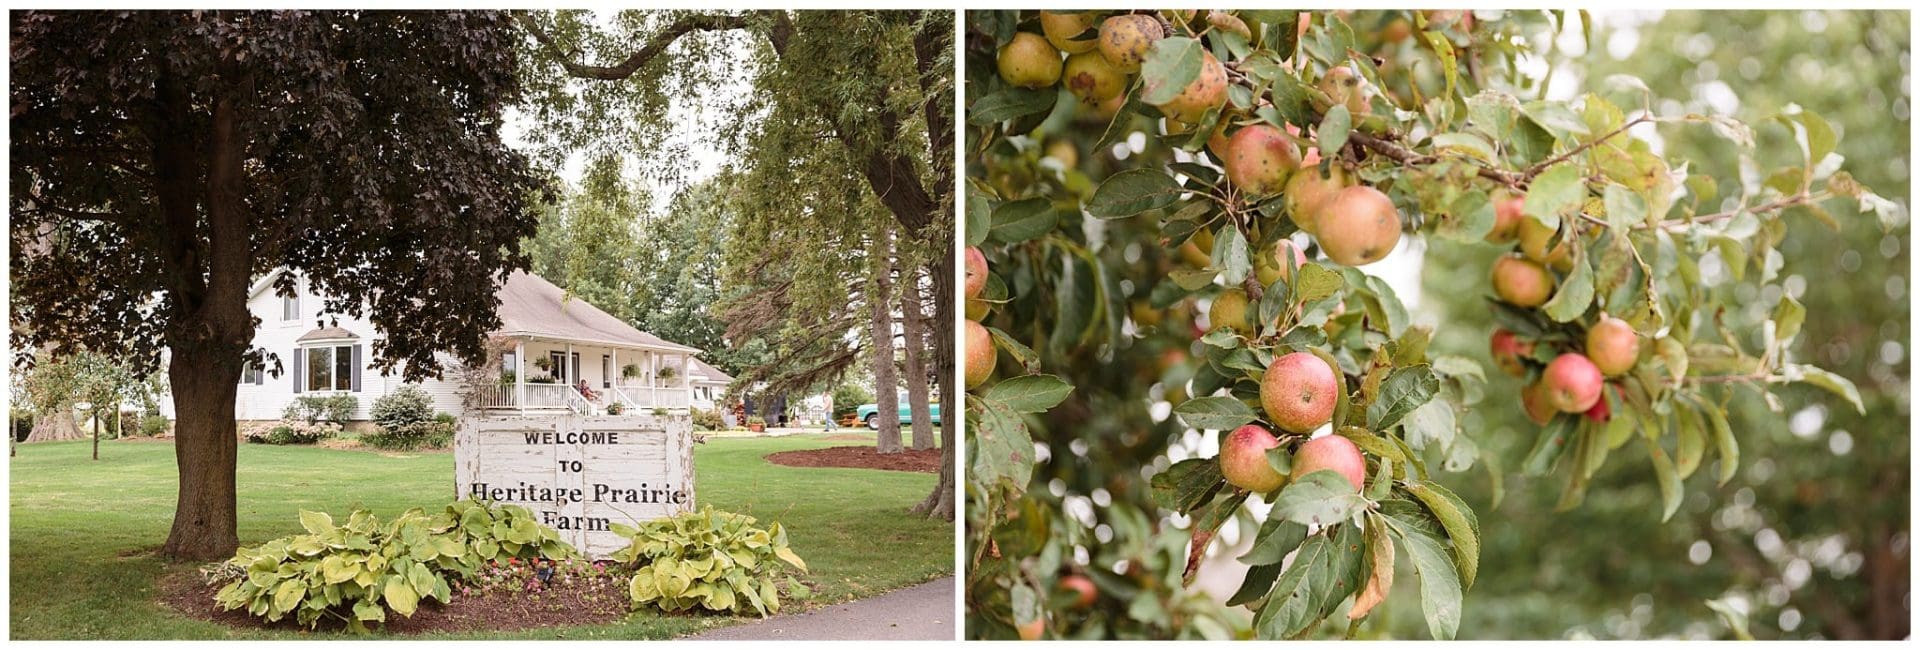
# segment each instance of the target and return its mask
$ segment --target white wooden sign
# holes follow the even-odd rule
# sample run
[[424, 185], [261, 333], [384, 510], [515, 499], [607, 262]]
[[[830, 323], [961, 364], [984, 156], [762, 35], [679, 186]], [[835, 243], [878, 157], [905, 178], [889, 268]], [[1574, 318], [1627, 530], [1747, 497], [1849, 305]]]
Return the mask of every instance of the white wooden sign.
[[543, 523], [558, 530], [563, 539], [591, 557], [601, 558], [626, 546], [629, 541], [610, 531], [613, 523], [632, 525], [694, 509], [691, 417], [683, 415], [580, 416], [568, 415], [477, 418], [463, 420], [455, 437], [456, 483], [458, 497], [484, 499], [527, 507]]

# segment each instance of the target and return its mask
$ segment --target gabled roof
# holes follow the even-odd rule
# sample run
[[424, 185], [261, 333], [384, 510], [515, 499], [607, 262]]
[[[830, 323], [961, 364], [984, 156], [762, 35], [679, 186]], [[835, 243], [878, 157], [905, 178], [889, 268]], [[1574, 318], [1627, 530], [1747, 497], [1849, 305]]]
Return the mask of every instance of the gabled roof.
[[691, 377], [697, 382], [719, 383], [724, 384], [733, 382], [734, 378], [698, 358], [691, 359], [692, 370]]
[[[530, 272], [516, 270], [496, 293], [500, 301], [498, 312], [502, 325], [493, 334], [515, 336], [533, 336], [619, 346], [631, 346], [697, 354], [702, 350], [665, 340], [641, 330], [577, 297], [569, 298], [563, 289]], [[286, 269], [276, 268], [255, 282], [249, 293], [251, 298], [269, 290], [273, 282]]]
[[498, 293], [501, 302], [498, 312], [503, 326], [494, 333], [506, 335], [529, 335], [619, 345], [628, 345], [698, 353], [699, 349], [670, 342], [638, 329], [579, 298], [568, 298], [565, 291], [540, 277], [526, 271], [515, 271], [507, 280]]
[[333, 340], [358, 339], [357, 335], [351, 331], [340, 327], [325, 327], [312, 330], [299, 337], [295, 342], [304, 342], [318, 340]]

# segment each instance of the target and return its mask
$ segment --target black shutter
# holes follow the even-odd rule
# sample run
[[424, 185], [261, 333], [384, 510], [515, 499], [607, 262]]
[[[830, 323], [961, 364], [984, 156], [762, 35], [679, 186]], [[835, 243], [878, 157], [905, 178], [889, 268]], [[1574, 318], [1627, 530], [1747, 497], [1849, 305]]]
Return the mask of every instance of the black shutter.
[[303, 392], [304, 370], [304, 350], [296, 347], [293, 352], [293, 370], [292, 374], [293, 386], [293, 392], [297, 394]]
[[352, 347], [352, 351], [351, 355], [352, 359], [351, 390], [354, 392], [361, 392], [362, 388], [362, 380], [363, 358], [362, 354], [363, 346], [357, 344]]

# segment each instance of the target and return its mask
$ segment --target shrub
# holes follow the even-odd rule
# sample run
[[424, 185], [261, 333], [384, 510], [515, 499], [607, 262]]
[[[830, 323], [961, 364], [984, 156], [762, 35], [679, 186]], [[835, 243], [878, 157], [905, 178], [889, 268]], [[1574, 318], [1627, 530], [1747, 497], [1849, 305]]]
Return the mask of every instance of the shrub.
[[697, 429], [705, 431], [717, 431], [725, 428], [724, 420], [719, 410], [692, 409], [691, 413], [693, 424]]
[[150, 437], [154, 437], [159, 436], [167, 432], [170, 428], [171, 424], [169, 420], [162, 416], [150, 415], [141, 421], [140, 430], [142, 435]]
[[204, 571], [211, 583], [227, 582], [214, 598], [224, 610], [241, 609], [272, 622], [292, 614], [298, 623], [313, 629], [324, 616], [338, 619], [352, 632], [367, 633], [369, 623], [385, 623], [389, 611], [410, 617], [424, 598], [449, 603], [452, 582], [472, 579], [489, 562], [573, 558], [579, 554], [559, 539], [555, 530], [538, 524], [526, 509], [461, 500], [432, 516], [415, 507], [385, 525], [369, 511], [354, 511], [341, 526], [325, 513], [301, 511], [299, 517], [307, 533], [272, 540], [258, 546], [240, 548], [232, 559]]
[[259, 444], [291, 445], [296, 444], [312, 444], [324, 439], [336, 436], [342, 429], [341, 425], [331, 422], [309, 423], [301, 421], [282, 421], [277, 423], [249, 425], [243, 429], [243, 434], [247, 442]]
[[431, 396], [416, 385], [407, 384], [392, 392], [374, 400], [369, 413], [370, 419], [380, 427], [384, 429], [430, 421], [434, 413]]
[[618, 402], [612, 402], [606, 408], [606, 413], [609, 415], [618, 415], [625, 411], [625, 404]]
[[355, 396], [347, 394], [335, 395], [309, 395], [299, 396], [283, 410], [283, 419], [290, 421], [303, 421], [309, 423], [326, 422], [343, 423], [351, 419], [352, 413], [358, 406], [358, 400]]
[[875, 402], [875, 397], [872, 391], [857, 383], [850, 382], [841, 384], [835, 388], [832, 394], [833, 406], [833, 417], [837, 420], [856, 414], [859, 406]]
[[[784, 529], [776, 522], [766, 529], [755, 528], [756, 519], [746, 515], [707, 509], [652, 521], [637, 528], [614, 524], [611, 529], [630, 540], [630, 545], [610, 556], [634, 570], [628, 592], [635, 606], [650, 606], [671, 614], [699, 608], [718, 613], [756, 613], [764, 617], [778, 611], [783, 562], [805, 572], [805, 563], [789, 549]], [[798, 581], [788, 581], [788, 592], [796, 597], [805, 598], [811, 591]]]
[[375, 432], [362, 435], [361, 441], [373, 447], [381, 449], [407, 451], [421, 449], [438, 449], [450, 446], [454, 435], [454, 425], [450, 422], [443, 422], [436, 420], [430, 420], [380, 429]]

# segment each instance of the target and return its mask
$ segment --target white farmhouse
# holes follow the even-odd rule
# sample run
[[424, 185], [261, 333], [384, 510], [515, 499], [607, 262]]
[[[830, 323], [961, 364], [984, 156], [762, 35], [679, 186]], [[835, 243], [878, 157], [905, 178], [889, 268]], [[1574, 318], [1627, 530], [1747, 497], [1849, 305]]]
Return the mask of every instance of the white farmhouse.
[[[492, 336], [508, 338], [513, 347], [502, 355], [500, 379], [481, 394], [482, 410], [489, 414], [512, 415], [565, 412], [604, 413], [616, 403], [627, 412], [706, 408], [730, 378], [693, 357], [701, 350], [667, 341], [632, 326], [529, 272], [514, 272], [499, 289], [501, 327]], [[374, 401], [406, 384], [399, 374], [386, 375], [372, 365], [372, 344], [385, 336], [363, 318], [323, 312], [324, 298], [314, 294], [304, 278], [296, 278], [296, 296], [279, 296], [272, 285], [285, 270], [277, 270], [254, 282], [247, 305], [260, 322], [253, 344], [278, 356], [284, 372], [276, 378], [259, 368], [247, 367], [238, 390], [236, 418], [245, 421], [277, 421], [288, 405], [301, 395], [351, 394], [359, 400], [352, 419], [365, 420]], [[445, 379], [428, 379], [417, 385], [432, 397], [435, 409], [459, 416], [465, 415], [461, 397], [464, 390], [450, 371]], [[450, 354], [440, 353], [443, 368], [452, 369], [459, 364]], [[589, 396], [576, 388], [585, 379]], [[678, 370], [692, 365], [693, 375]], [[171, 403], [162, 407], [172, 417]]]
[[[693, 388], [692, 403], [694, 408], [705, 410], [713, 410], [725, 389], [734, 381], [731, 376], [698, 358], [690, 358], [692, 369], [690, 373], [674, 372], [675, 377], [685, 376]], [[670, 359], [669, 364], [678, 369]]]

